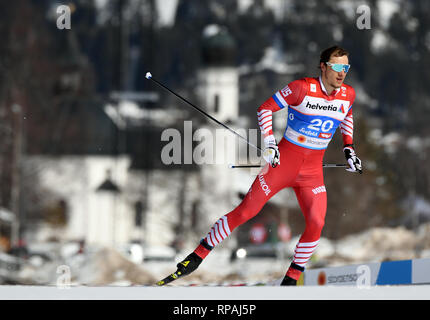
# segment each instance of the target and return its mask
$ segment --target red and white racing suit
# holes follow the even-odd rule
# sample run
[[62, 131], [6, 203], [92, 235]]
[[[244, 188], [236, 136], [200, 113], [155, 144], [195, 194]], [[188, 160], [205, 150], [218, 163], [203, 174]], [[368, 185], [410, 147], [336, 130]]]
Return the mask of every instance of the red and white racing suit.
[[324, 153], [338, 126], [340, 126], [344, 144], [353, 144], [353, 126], [352, 107], [355, 97], [355, 90], [350, 86], [345, 84], [328, 95], [320, 78], [304, 78], [290, 83], [284, 88], [277, 92], [260, 106], [257, 113], [260, 129], [264, 135], [272, 135], [272, 113], [288, 107], [288, 116], [287, 127], [283, 137], [278, 145], [280, 156], [280, 164], [274, 168], [267, 164], [258, 175], [243, 200], [236, 208], [219, 219], [194, 252], [204, 259], [210, 250], [226, 238], [237, 227], [255, 216], [269, 199], [283, 188], [290, 187], [294, 189], [298, 202], [305, 218], [306, 226], [297, 244], [292, 264], [287, 273], [287, 275], [297, 280], [314, 251], [319, 241], [325, 218], [327, 203], [326, 191], [324, 183], [322, 165]]

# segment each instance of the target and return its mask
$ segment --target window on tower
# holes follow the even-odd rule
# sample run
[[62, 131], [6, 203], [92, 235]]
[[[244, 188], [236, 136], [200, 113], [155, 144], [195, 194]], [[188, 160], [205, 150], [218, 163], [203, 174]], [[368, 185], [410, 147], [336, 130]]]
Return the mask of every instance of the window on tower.
[[219, 102], [220, 98], [218, 94], [215, 94], [214, 99], [214, 113], [218, 113], [219, 111]]

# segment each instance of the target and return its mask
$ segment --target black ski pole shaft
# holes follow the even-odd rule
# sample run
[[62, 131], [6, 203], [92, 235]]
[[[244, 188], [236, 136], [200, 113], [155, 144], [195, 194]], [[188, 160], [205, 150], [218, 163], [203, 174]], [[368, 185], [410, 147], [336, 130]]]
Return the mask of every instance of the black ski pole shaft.
[[341, 167], [346, 168], [350, 166], [346, 164], [333, 164], [327, 163], [329, 164], [323, 164], [323, 168], [339, 167]]
[[[231, 165], [233, 164], [229, 165], [229, 168], [261, 168], [264, 166], [258, 165]], [[330, 168], [341, 167], [345, 168], [350, 166], [349, 165], [343, 164], [333, 164], [327, 163], [329, 164], [322, 164], [323, 168]]]
[[165, 85], [153, 78], [151, 73], [147, 72], [145, 77], [149, 80], [151, 80], [155, 83], [171, 93], [180, 99], [184, 102], [191, 106], [201, 113], [215, 122], [228, 130], [243, 140], [249, 145], [262, 152], [262, 149], [248, 141], [248, 139], [247, 139], [235, 131], [206, 112], [191, 102], [186, 99], [167, 87]]
[[258, 165], [235, 165], [231, 164], [230, 163], [229, 168], [262, 168], [262, 166]]

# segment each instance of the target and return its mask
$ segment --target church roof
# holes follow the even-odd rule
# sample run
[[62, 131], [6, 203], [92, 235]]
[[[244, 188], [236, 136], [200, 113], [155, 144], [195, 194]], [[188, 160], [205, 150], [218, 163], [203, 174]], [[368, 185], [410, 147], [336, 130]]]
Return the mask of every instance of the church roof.
[[203, 32], [203, 38], [202, 51], [203, 61], [205, 65], [214, 66], [231, 66], [236, 64], [236, 43], [234, 39], [225, 27], [220, 26], [212, 24], [206, 27]]

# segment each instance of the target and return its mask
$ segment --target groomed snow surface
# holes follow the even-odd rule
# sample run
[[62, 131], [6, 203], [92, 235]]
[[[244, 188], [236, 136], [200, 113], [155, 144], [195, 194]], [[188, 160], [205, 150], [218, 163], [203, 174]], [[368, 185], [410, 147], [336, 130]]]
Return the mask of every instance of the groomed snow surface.
[[430, 285], [402, 286], [374, 286], [366, 288], [361, 288], [353, 286], [308, 286], [286, 287], [275, 286], [229, 287], [184, 287], [180, 286], [162, 287], [153, 287], [149, 286], [143, 287], [116, 287], [112, 286], [92, 287], [83, 286], [63, 288], [52, 286], [33, 286], [5, 285], [0, 287], [0, 299], [5, 300], [185, 300], [304, 300], [430, 300]]

